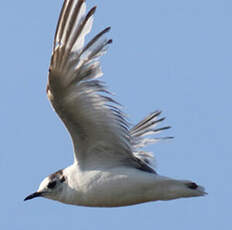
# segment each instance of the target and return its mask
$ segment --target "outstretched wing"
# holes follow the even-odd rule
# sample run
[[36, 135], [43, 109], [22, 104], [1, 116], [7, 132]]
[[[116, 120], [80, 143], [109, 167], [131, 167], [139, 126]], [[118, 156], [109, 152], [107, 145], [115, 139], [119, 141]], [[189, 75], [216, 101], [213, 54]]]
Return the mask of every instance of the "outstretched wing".
[[85, 15], [86, 4], [84, 0], [65, 0], [63, 6], [58, 23], [55, 35], [53, 51], [50, 64], [47, 91], [48, 96], [55, 110], [62, 120], [70, 133], [73, 141], [75, 152], [75, 160], [77, 160], [81, 167], [95, 167], [100, 164], [110, 166], [117, 164], [123, 164], [132, 165], [140, 169], [153, 172], [153, 170], [143, 162], [132, 154], [130, 135], [127, 122], [120, 110], [118, 105], [109, 95], [102, 82], [97, 79], [102, 75], [98, 58], [105, 53], [107, 46], [113, 41], [102, 38], [111, 28], [107, 28], [98, 34], [88, 43], [84, 47], [84, 40], [86, 35], [90, 32], [93, 21], [93, 17], [96, 7], [94, 7]]

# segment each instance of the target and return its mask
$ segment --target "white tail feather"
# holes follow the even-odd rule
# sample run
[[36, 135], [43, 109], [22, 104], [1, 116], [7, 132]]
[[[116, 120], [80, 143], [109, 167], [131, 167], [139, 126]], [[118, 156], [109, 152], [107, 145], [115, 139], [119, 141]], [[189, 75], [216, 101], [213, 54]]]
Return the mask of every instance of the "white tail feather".
[[180, 198], [194, 197], [203, 196], [207, 194], [205, 191], [204, 187], [200, 186], [195, 183], [191, 181], [183, 180], [177, 180], [166, 177], [161, 176], [157, 176], [157, 182], [155, 187], [156, 196], [159, 197], [159, 200], [170, 200]]

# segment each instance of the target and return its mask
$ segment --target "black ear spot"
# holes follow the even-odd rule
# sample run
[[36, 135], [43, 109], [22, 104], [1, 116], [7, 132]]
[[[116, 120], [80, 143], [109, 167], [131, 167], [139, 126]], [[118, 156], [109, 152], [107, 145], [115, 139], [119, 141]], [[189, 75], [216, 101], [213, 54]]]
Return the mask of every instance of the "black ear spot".
[[56, 181], [52, 181], [48, 183], [47, 187], [50, 189], [54, 188], [56, 185]]
[[60, 181], [62, 184], [65, 180], [65, 177], [63, 175], [60, 179]]

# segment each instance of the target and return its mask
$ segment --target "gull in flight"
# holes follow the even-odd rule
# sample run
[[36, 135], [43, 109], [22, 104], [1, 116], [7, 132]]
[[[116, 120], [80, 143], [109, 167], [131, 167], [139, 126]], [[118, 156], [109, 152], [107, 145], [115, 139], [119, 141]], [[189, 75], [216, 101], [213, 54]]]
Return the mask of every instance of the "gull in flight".
[[71, 136], [74, 149], [74, 163], [70, 166], [51, 174], [42, 181], [37, 191], [24, 199], [28, 200], [37, 197], [42, 197], [62, 202], [68, 204], [97, 207], [114, 207], [131, 205], [151, 201], [175, 199], [185, 197], [195, 197], [205, 195], [204, 188], [189, 180], [178, 180], [159, 175], [150, 164], [152, 155], [142, 150], [144, 146], [164, 138], [147, 137], [170, 127], [156, 128], [156, 125], [165, 119], [159, 117], [160, 111], [153, 112], [143, 120], [134, 126], [130, 127], [118, 104], [114, 101], [102, 82], [98, 79], [102, 74], [99, 59], [106, 51], [112, 41], [103, 37], [111, 29], [107, 27], [85, 45], [85, 37], [91, 30], [96, 7], [94, 7], [86, 14], [86, 5], [85, 0], [65, 0], [60, 15], [55, 35], [47, 85], [47, 95], [54, 109], [64, 123]]

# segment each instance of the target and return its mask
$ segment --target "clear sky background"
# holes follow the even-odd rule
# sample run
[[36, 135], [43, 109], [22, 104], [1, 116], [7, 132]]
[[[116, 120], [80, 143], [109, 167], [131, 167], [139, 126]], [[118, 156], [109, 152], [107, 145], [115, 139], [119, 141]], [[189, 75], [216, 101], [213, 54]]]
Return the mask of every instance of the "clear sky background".
[[194, 230], [199, 229], [222, 230], [231, 228], [232, 158], [231, 146], [232, 90], [232, 0], [154, 0], [138, 1], [88, 0], [88, 6], [98, 5], [93, 31], [88, 38], [107, 26], [113, 26], [109, 36], [113, 39], [113, 43], [102, 60], [104, 74], [103, 78], [120, 103], [125, 106], [131, 122], [135, 123], [154, 110], [161, 109], [167, 118], [163, 125], [171, 125], [172, 129], [167, 131], [162, 135], [175, 136], [173, 140], [161, 142], [148, 148], [155, 152], [157, 169], [160, 174], [180, 179], [190, 179], [204, 185], [209, 195], [202, 198], [181, 199], [167, 202], [152, 202], [129, 207], [117, 208], [90, 208], [67, 205], [41, 198], [23, 203], [25, 196], [35, 191], [42, 179], [51, 173], [72, 164], [72, 147], [70, 138], [63, 125], [51, 108], [46, 97], [45, 91], [53, 37], [62, 1], [58, 0], [41, 1], [24, 0], [20, 1], [2, 1], [0, 10], [1, 46], [1, 83], [0, 98], [1, 102], [0, 163], [1, 184], [0, 199], [0, 228], [19, 230], [33, 229], [106, 230], [131, 229], [135, 230], [148, 229], [163, 229]]

